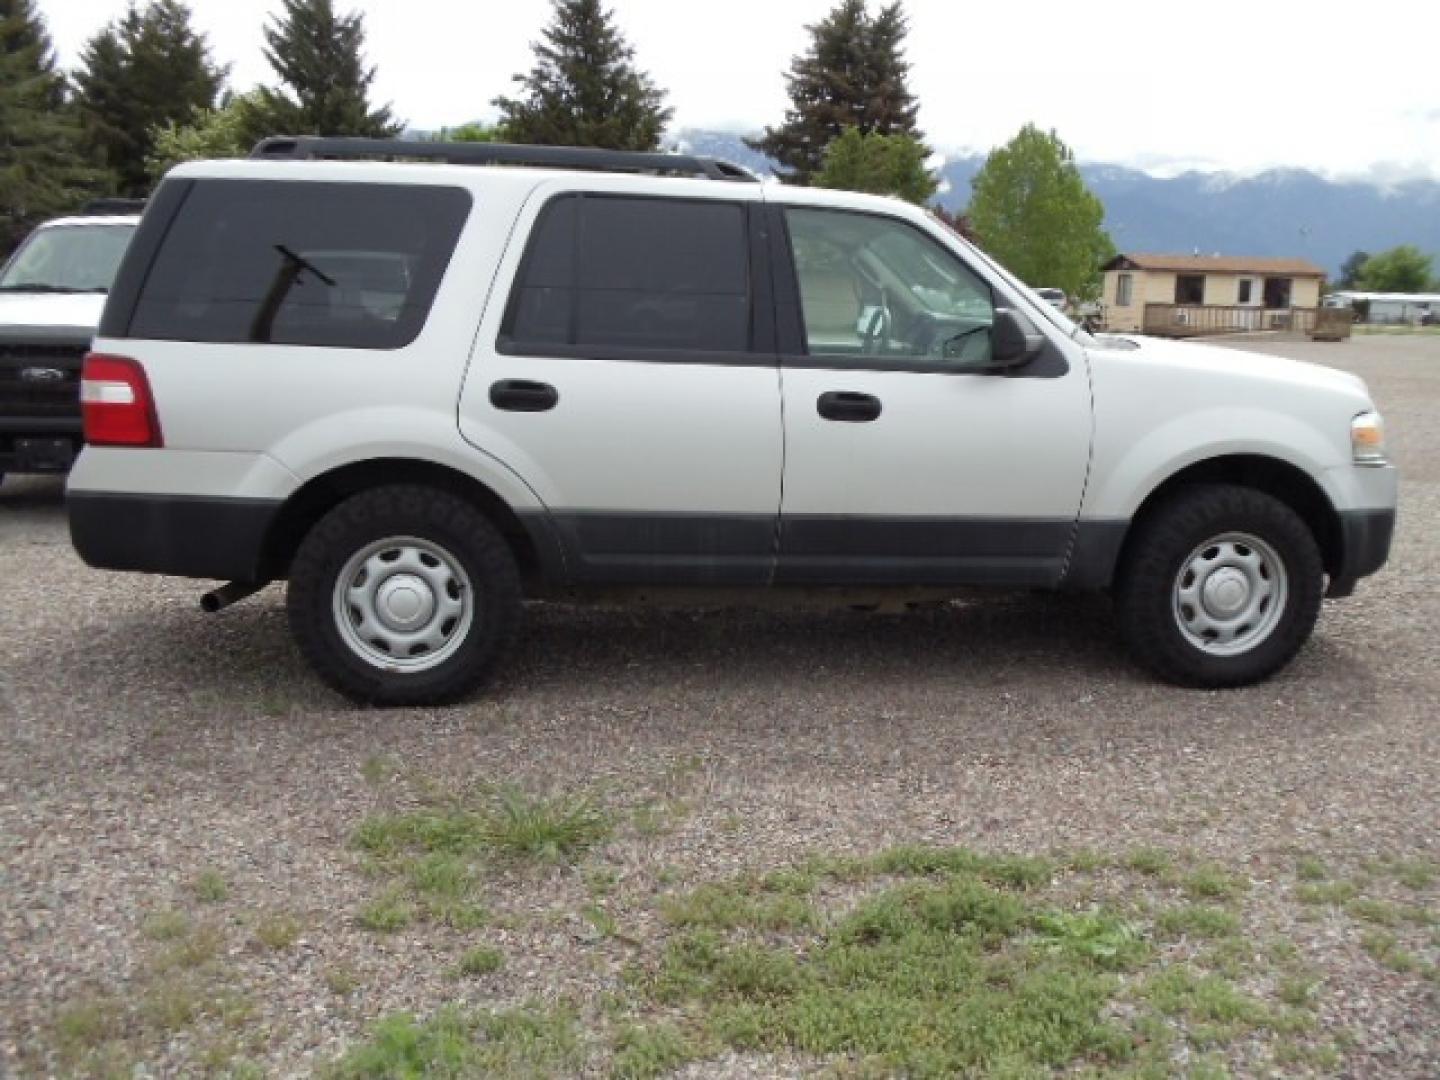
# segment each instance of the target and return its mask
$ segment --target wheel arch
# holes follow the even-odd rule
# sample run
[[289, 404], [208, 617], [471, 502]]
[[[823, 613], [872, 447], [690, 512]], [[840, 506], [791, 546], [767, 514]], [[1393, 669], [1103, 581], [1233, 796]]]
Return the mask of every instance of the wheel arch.
[[561, 555], [548, 526], [539, 515], [527, 514], [523, 518], [489, 486], [463, 471], [436, 462], [410, 458], [380, 457], [347, 463], [311, 478], [288, 497], [267, 531], [261, 554], [261, 576], [270, 579], [286, 578], [297, 547], [316, 522], [345, 499], [361, 491], [386, 484], [419, 484], [454, 494], [477, 506], [499, 530], [514, 554], [526, 592], [536, 589], [554, 573]]
[[1345, 565], [1345, 538], [1340, 517], [1328, 495], [1313, 476], [1291, 462], [1263, 453], [1238, 452], [1213, 455], [1185, 465], [1153, 485], [1129, 517], [1079, 521], [1062, 588], [1077, 590], [1109, 588], [1129, 556], [1129, 548], [1141, 525], [1175, 492], [1189, 486], [1208, 483], [1231, 483], [1268, 493], [1295, 511], [1306, 524], [1319, 546], [1325, 571], [1334, 581]]
[[1115, 571], [1123, 566], [1139, 526], [1179, 489], [1204, 483], [1228, 483], [1251, 488], [1269, 494], [1292, 509], [1307, 525], [1319, 546], [1327, 575], [1336, 575], [1344, 563], [1344, 538], [1339, 514], [1320, 485], [1311, 475], [1292, 463], [1265, 454], [1238, 453], [1216, 456], [1189, 464], [1163, 480], [1143, 499], [1129, 522], [1116, 554]]

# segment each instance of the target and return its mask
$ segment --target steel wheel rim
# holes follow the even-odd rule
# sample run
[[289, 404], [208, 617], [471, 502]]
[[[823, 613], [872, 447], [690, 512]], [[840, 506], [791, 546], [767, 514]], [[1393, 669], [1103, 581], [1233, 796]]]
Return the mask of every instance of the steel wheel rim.
[[333, 616], [342, 641], [360, 659], [381, 670], [414, 673], [429, 670], [443, 663], [461, 646], [474, 619], [476, 601], [468, 576], [458, 558], [434, 542], [414, 537], [391, 537], [368, 544], [355, 553], [337, 576], [333, 594]]
[[1233, 656], [1248, 652], [1270, 638], [1282, 617], [1288, 596], [1288, 574], [1284, 563], [1271, 544], [1251, 534], [1229, 531], [1203, 542], [1182, 563], [1174, 581], [1172, 608], [1177, 627], [1188, 643], [1205, 653], [1218, 656]]

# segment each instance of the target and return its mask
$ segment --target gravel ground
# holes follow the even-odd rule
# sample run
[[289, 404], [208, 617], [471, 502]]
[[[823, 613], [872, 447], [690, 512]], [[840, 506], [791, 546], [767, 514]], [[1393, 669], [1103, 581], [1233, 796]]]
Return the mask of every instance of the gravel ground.
[[[1315, 639], [1287, 671], [1262, 687], [1223, 693], [1182, 692], [1155, 683], [1128, 665], [1115, 640], [1104, 599], [1008, 597], [913, 615], [534, 609], [505, 675], [476, 702], [450, 709], [379, 712], [353, 709], [318, 686], [289, 645], [278, 587], [213, 618], [198, 613], [196, 582], [91, 572], [69, 550], [58, 482], [12, 477], [0, 492], [0, 1026], [0, 1075], [61, 1068], [41, 1054], [60, 1011], [91, 996], [138, 994], [156, 948], [153, 915], [179, 907], [218, 923], [225, 982], [250, 1000], [239, 1050], [275, 1075], [305, 1074], [334, 1057], [388, 1010], [590, 996], [613, 983], [624, 957], [577, 918], [589, 895], [578, 870], [509, 871], [491, 885], [492, 941], [508, 958], [498, 976], [458, 984], [444, 975], [466, 935], [427, 927], [381, 937], [358, 928], [353, 912], [376, 891], [346, 841], [365, 814], [404, 800], [417, 775], [438, 786], [476, 780], [599, 794], [621, 808], [652, 800], [671, 808], [665, 828], [624, 827], [604, 851], [616, 909], [643, 931], [656, 891], [784, 864], [809, 852], [864, 853], [907, 840], [1017, 852], [1157, 846], [1219, 861], [1255, 882], [1249, 919], [1291, 939], [1324, 977], [1318, 1010], [1324, 1029], [1348, 1033], [1339, 1072], [1360, 1077], [1440, 1075], [1440, 1002], [1435, 981], [1392, 971], [1360, 948], [1360, 930], [1338, 914], [1316, 918], [1291, 901], [1297, 856], [1314, 856], [1340, 874], [1382, 857], [1440, 857], [1440, 425], [1440, 339], [1388, 337], [1339, 344], [1246, 341], [1242, 345], [1360, 371], [1386, 414], [1403, 477], [1401, 525], [1391, 566], [1345, 602], [1327, 602]], [[192, 1074], [203, 1067], [200, 1035], [180, 1029], [148, 1064], [148, 1075]], [[805, 1062], [727, 1057], [690, 1069], [693, 1075], [804, 1071]], [[294, 920], [299, 939], [285, 949], [256, 946], [255, 930], [277, 911]], [[200, 909], [189, 891], [201, 871], [216, 870], [229, 885], [224, 901]], [[1411, 944], [1433, 965], [1440, 943], [1433, 930]], [[1440, 888], [1419, 894], [1439, 914]], [[333, 992], [340, 971], [356, 989]]]

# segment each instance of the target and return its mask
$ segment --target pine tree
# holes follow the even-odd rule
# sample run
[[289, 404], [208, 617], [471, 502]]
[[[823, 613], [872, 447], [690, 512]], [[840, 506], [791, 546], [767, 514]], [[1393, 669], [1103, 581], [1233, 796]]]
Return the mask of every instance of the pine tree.
[[189, 8], [179, 0], [154, 0], [143, 10], [134, 6], [90, 40], [81, 56], [81, 67], [75, 76], [78, 89], [77, 102], [85, 122], [88, 139], [106, 165], [116, 174], [120, 193], [131, 196], [145, 195], [150, 187], [146, 163], [154, 148], [155, 131], [171, 124], [190, 124], [202, 111], [214, 108], [228, 69], [213, 63], [205, 37], [191, 28]]
[[103, 177], [83, 158], [80, 127], [66, 99], [66, 81], [56, 66], [50, 38], [32, 0], [0, 0], [0, 260], [14, 247], [37, 221], [74, 208], [103, 183]]
[[605, 10], [599, 0], [555, 0], [553, 17], [541, 40], [532, 46], [537, 61], [529, 74], [513, 76], [526, 92], [522, 98], [497, 97], [493, 103], [501, 110], [501, 126], [508, 141], [536, 144], [590, 146], [624, 150], [655, 150], [672, 111], [664, 105], [664, 94], [645, 73], [633, 66], [634, 51], [614, 24], [613, 13]]
[[392, 137], [401, 130], [388, 105], [373, 107], [369, 97], [376, 70], [365, 63], [365, 27], [361, 13], [337, 14], [332, 0], [284, 0], [283, 13], [265, 28], [265, 56], [284, 86], [259, 89], [256, 135], [300, 135]]
[[843, 0], [820, 22], [808, 27], [812, 40], [808, 53], [795, 57], [786, 79], [791, 104], [780, 127], [767, 127], [762, 137], [746, 143], [775, 160], [785, 169], [783, 180], [809, 185], [824, 166], [825, 149], [848, 127], [857, 127], [862, 134], [902, 135], [923, 146], [923, 135], [917, 128], [918, 106], [907, 85], [909, 66], [902, 52], [908, 25], [900, 0], [883, 7], [872, 19], [863, 0]]

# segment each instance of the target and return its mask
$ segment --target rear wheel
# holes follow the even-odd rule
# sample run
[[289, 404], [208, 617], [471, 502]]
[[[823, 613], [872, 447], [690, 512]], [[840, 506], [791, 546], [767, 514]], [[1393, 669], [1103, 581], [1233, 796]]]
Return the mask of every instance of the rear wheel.
[[1135, 658], [1165, 679], [1179, 684], [1200, 687], [1242, 686], [1262, 680], [1287, 664], [1312, 633], [1319, 611], [1323, 588], [1323, 565], [1319, 548], [1307, 525], [1290, 507], [1264, 492], [1233, 485], [1196, 485], [1174, 494], [1139, 525], [1116, 586], [1116, 608], [1122, 632]]
[[481, 684], [490, 673], [512, 631], [520, 606], [519, 577], [510, 548], [488, 519], [469, 502], [446, 492], [417, 485], [374, 488], [351, 497], [323, 516], [302, 542], [291, 565], [287, 607], [293, 634], [303, 654], [325, 681], [354, 700], [381, 705], [432, 705], [456, 701]]

